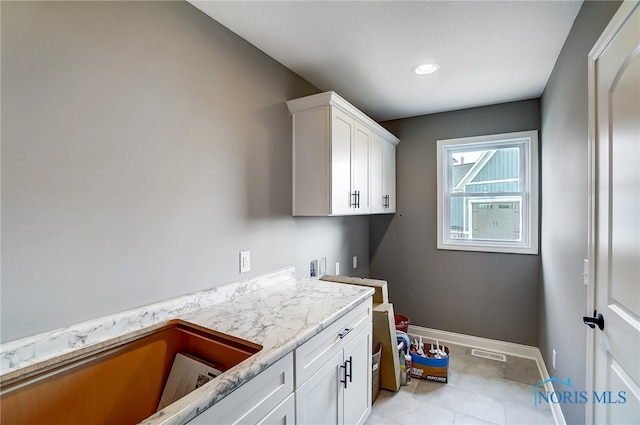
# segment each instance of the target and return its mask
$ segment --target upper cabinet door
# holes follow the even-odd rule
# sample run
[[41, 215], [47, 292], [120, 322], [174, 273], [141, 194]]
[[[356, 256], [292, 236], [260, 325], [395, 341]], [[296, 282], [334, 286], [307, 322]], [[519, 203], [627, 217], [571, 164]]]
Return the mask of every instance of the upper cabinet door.
[[395, 145], [373, 135], [371, 139], [370, 150], [370, 177], [371, 214], [391, 213], [395, 212], [396, 196], [396, 188]]
[[383, 146], [385, 143], [382, 139], [374, 135], [371, 139], [370, 148], [370, 187], [371, 209], [371, 214], [379, 214], [385, 212], [384, 208], [385, 202], [383, 187]]
[[355, 203], [355, 194], [352, 190], [352, 148], [354, 144], [355, 123], [354, 119], [339, 110], [332, 108], [331, 139], [331, 194], [330, 215], [343, 215], [352, 214]]
[[383, 143], [383, 213], [396, 213], [396, 146], [390, 143]]
[[369, 214], [371, 209], [370, 205], [369, 186], [369, 160], [370, 142], [371, 136], [368, 128], [356, 122], [354, 143], [352, 149], [352, 193], [355, 199], [354, 209], [353, 214]]

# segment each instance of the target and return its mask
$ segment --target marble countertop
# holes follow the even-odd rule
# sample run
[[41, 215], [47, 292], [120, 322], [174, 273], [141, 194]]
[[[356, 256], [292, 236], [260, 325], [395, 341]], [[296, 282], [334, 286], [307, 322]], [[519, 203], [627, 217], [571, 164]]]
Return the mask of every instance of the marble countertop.
[[372, 288], [313, 280], [297, 280], [292, 267], [277, 272], [148, 306], [6, 344], [0, 345], [0, 359], [2, 363], [2, 378], [18, 376], [47, 361], [59, 360], [61, 355], [72, 355], [79, 349], [88, 349], [112, 339], [175, 319], [179, 319], [262, 345], [262, 350], [222, 374], [215, 379], [141, 422], [145, 425], [167, 425], [184, 424], [308, 340], [374, 294]]

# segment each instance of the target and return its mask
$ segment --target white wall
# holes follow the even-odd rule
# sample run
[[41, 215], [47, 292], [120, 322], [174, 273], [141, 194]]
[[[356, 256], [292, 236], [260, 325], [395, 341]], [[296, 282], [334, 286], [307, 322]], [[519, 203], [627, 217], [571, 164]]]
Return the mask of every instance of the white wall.
[[[313, 257], [328, 256], [329, 266], [340, 260], [343, 274], [364, 275], [368, 273], [368, 217], [335, 218], [291, 218], [291, 123], [285, 100], [318, 92], [317, 89], [185, 2], [1, 2], [2, 103], [2, 224], [1, 341], [7, 341], [292, 265], [304, 276]], [[239, 275], [238, 252], [251, 250], [252, 272]], [[359, 269], [350, 269], [352, 255], [359, 255]]]

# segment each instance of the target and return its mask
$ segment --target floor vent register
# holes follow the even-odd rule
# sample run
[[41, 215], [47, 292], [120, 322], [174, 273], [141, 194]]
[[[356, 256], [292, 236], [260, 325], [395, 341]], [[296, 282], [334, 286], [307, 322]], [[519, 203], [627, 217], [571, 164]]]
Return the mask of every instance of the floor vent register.
[[506, 356], [503, 354], [488, 351], [477, 349], [472, 349], [471, 354], [474, 356], [497, 361], [506, 362]]

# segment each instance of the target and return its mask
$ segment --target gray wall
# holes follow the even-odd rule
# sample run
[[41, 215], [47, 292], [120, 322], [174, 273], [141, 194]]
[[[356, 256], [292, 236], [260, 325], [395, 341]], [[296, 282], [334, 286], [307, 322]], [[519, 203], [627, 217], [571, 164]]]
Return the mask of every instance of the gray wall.
[[[587, 289], [582, 282], [583, 259], [587, 257], [588, 134], [587, 67], [587, 56], [599, 36], [619, 6], [619, 2], [598, 2], [586, 1], [583, 6], [565, 43], [542, 98], [542, 236], [542, 279], [540, 311], [539, 344], [550, 374], [562, 379], [571, 378], [574, 387], [581, 389], [586, 386], [586, 333], [592, 331], [582, 324], [581, 317], [587, 314]], [[581, 424], [585, 422], [585, 408], [581, 405], [562, 404], [563, 412], [568, 423]], [[557, 370], [551, 367], [552, 349], [557, 350]]]
[[382, 124], [402, 140], [397, 149], [397, 212], [393, 217], [381, 216], [370, 218], [371, 276], [388, 280], [390, 297], [396, 312], [410, 316], [411, 324], [470, 335], [532, 345], [537, 345], [537, 331], [540, 256], [536, 255], [521, 255], [437, 250], [436, 165], [436, 140], [528, 130], [539, 130], [540, 126], [540, 102], [536, 99], [386, 122]]
[[[2, 54], [2, 226], [1, 339], [7, 341], [292, 265], [298, 269], [299, 276], [308, 276], [309, 260], [327, 255], [330, 273], [338, 260], [343, 274], [368, 275], [369, 218], [291, 218], [291, 123], [285, 100], [314, 93], [318, 90], [185, 2], [1, 2], [1, 6]], [[251, 250], [252, 272], [239, 275], [238, 252]], [[352, 255], [359, 256], [359, 269], [350, 270]]]

